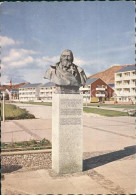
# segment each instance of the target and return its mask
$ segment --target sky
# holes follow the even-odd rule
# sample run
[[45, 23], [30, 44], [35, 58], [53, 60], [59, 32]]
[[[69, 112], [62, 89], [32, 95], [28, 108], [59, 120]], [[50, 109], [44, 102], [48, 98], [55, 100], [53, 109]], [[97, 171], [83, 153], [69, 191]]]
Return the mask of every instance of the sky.
[[63, 50], [68, 49], [72, 50], [74, 57], [74, 63], [83, 68], [87, 76], [89, 76], [109, 68], [114, 65], [134, 64], [135, 54], [134, 55], [135, 49], [134, 41], [135, 11], [134, 2], [130, 1], [91, 1], [65, 2], [67, 1], [59, 2], [42, 2], [5, 2], [0, 5], [1, 17], [1, 33], [0, 37], [2, 50], [1, 57], [1, 75], [2, 73], [1, 84], [8, 84], [11, 77], [13, 84], [24, 82], [37, 83], [45, 83], [49, 81], [43, 78], [46, 70], [52, 65], [58, 62], [61, 54]]

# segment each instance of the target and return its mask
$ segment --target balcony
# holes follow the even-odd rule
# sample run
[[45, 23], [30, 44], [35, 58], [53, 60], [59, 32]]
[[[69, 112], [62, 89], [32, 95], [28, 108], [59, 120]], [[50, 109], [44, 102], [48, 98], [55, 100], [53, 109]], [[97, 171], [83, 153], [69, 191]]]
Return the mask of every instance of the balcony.
[[52, 92], [54, 90], [50, 89], [41, 89], [40, 92]]
[[106, 89], [106, 87], [98, 87], [97, 86], [96, 91], [105, 91]]
[[123, 80], [123, 77], [115, 76], [115, 81], [119, 81]]
[[136, 79], [136, 74], [131, 74], [131, 78], [130, 76], [131, 79]]
[[90, 87], [83, 87], [85, 88], [81, 87], [78, 89], [81, 91], [90, 91]]
[[96, 97], [105, 97], [105, 94], [99, 94], [101, 93], [97, 94], [96, 93]]
[[52, 94], [47, 95], [43, 94], [40, 94], [40, 97], [46, 97], [44, 98], [52, 97]]
[[117, 84], [115, 85], [115, 89], [120, 88], [129, 88], [134, 86], [131, 84], [126, 83], [124, 84]]
[[19, 98], [26, 97], [26, 98], [28, 97], [32, 98], [30, 97], [37, 97], [34, 95], [29, 95], [23, 94], [25, 95], [19, 95]]
[[121, 86], [124, 88], [130, 88], [132, 86], [130, 84], [126, 83], [125, 83]]
[[21, 90], [21, 92], [28, 93], [37, 91], [35, 89], [31, 90], [25, 89], [26, 90]]
[[85, 97], [90, 97], [90, 94], [82, 94], [84, 98]]

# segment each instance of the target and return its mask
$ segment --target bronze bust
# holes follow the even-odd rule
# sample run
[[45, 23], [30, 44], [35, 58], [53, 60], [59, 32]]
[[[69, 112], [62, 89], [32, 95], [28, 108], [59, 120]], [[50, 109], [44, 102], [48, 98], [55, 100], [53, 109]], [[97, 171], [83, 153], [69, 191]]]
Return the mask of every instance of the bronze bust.
[[59, 93], [79, 93], [79, 87], [84, 85], [87, 79], [83, 69], [73, 63], [74, 58], [71, 50], [64, 50], [61, 55], [60, 58], [60, 62], [59, 62], [54, 65], [50, 66], [50, 68], [46, 71], [44, 79], [45, 78], [46, 78], [50, 80], [52, 82], [56, 84], [58, 94]]

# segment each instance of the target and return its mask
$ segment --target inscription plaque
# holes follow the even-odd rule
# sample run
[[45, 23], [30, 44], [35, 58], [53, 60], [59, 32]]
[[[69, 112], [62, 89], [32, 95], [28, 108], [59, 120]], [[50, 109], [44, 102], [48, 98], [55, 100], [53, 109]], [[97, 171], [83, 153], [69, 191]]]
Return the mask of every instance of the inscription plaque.
[[82, 110], [80, 109], [61, 109], [60, 111], [60, 115], [81, 115], [82, 114]]
[[[63, 118], [60, 118], [60, 125], [81, 125], [81, 121], [82, 109], [79, 109], [79, 105], [80, 106], [82, 102], [81, 103], [81, 99], [61, 99], [60, 102], [61, 107], [60, 110], [60, 116], [63, 116]], [[73, 114], [73, 118], [71, 117]], [[66, 117], [68, 118], [64, 118], [64, 116]]]
[[60, 125], [80, 125], [81, 123], [81, 118], [61, 118], [60, 123]]
[[81, 105], [82, 101], [79, 99], [75, 100], [77, 99], [71, 99], [73, 100], [69, 99], [61, 99], [60, 102], [61, 105], [65, 107], [74, 107], [72, 108], [79, 107]]

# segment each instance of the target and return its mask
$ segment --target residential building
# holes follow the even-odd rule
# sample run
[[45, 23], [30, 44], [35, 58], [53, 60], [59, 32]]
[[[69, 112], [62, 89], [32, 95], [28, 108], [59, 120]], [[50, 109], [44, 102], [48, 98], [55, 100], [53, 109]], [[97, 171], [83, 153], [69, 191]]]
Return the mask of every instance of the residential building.
[[52, 100], [52, 94], [55, 93], [55, 88], [56, 90], [55, 84], [51, 82], [47, 82], [49, 83], [45, 83], [44, 85], [40, 86], [40, 88], [39, 99], [44, 102], [51, 102]]
[[36, 84], [31, 84], [25, 85], [19, 88], [19, 100], [22, 101], [38, 101], [39, 99], [40, 86], [43, 84], [39, 83], [34, 83]]
[[2, 85], [0, 86], [0, 90], [1, 92], [5, 92], [5, 98], [6, 100], [15, 101], [19, 101], [19, 88], [25, 85], [29, 84], [31, 84], [27, 82], [23, 83], [16, 84], [12, 85], [12, 78], [9, 83], [9, 85]]
[[19, 100], [19, 90], [17, 89], [6, 89], [5, 91], [7, 92], [9, 96], [9, 100], [14, 101]]
[[93, 79], [88, 79], [86, 82], [85, 86], [84, 87], [80, 87], [80, 94], [83, 94], [83, 102], [89, 103], [92, 102], [101, 102], [109, 99], [113, 96], [114, 90], [101, 79], [99, 78], [91, 78]]
[[[78, 90], [80, 90], [80, 94], [83, 94], [83, 102], [87, 103], [94, 102], [101, 102], [106, 100], [112, 97], [113, 95], [114, 90], [101, 79], [99, 78], [93, 78], [87, 80], [85, 85]], [[55, 92], [56, 91], [56, 87], [54, 83], [50, 82], [43, 84], [39, 83], [37, 84], [33, 84], [25, 85], [19, 88], [19, 100], [22, 101], [39, 101], [48, 102], [52, 102], [52, 96]]]
[[116, 97], [118, 102], [127, 102], [132, 101], [130, 102], [136, 103], [136, 66], [134, 65], [130, 65], [128, 66], [123, 68], [115, 73], [115, 91]]

